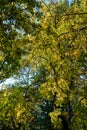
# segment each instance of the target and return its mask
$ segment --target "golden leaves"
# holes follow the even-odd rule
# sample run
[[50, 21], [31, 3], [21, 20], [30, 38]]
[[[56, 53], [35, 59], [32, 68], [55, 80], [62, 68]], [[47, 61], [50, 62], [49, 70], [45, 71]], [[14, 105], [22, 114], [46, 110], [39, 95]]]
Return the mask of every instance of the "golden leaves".
[[77, 49], [72, 52], [72, 56], [76, 57], [76, 58], [80, 57], [81, 53], [81, 50], [79, 49]]
[[69, 88], [68, 82], [62, 78], [61, 78], [58, 80], [58, 84], [60, 88], [64, 89], [64, 91], [68, 90]]

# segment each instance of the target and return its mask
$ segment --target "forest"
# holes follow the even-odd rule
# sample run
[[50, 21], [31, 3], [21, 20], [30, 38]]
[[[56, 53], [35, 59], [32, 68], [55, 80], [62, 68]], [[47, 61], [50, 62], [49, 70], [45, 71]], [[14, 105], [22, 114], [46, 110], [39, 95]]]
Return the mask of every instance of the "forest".
[[[0, 130], [87, 130], [87, 0], [0, 0]], [[5, 84], [6, 79], [10, 79], [8, 84]], [[14, 83], [10, 84], [12, 80]]]

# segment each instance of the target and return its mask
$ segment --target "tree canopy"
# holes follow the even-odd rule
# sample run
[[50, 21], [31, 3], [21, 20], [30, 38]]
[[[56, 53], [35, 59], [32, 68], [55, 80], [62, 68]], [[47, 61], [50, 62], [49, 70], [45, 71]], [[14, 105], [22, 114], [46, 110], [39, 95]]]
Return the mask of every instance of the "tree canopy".
[[64, 0], [34, 1], [27, 1], [19, 0], [21, 1], [11, 2], [7, 1], [1, 3], [1, 7], [0, 12], [1, 12], [0, 43], [0, 64], [0, 78], [1, 82], [4, 78], [7, 78], [12, 75], [17, 79], [17, 83], [15, 83], [13, 87], [10, 86], [3, 90], [0, 90], [0, 112], [0, 122], [1, 120], [0, 128], [7, 130], [13, 129], [28, 130], [87, 130], [87, 124], [86, 122], [87, 118], [87, 57], [87, 0], [72, 0], [70, 3], [68, 0]]
[[[34, 0], [25, 0], [27, 1], [21, 0], [17, 0], [14, 2], [15, 1], [6, 0], [2, 1], [2, 0], [0, 2], [0, 81], [1, 81], [5, 78], [9, 77], [15, 71], [20, 67], [20, 61], [21, 57], [25, 52], [24, 47], [23, 49], [24, 44], [22, 41], [21, 43], [23, 35], [27, 33], [28, 34], [32, 33], [33, 29], [34, 31], [33, 27], [35, 24], [34, 16], [39, 14], [38, 9], [39, 11], [39, 6], [40, 6], [39, 2], [38, 2]], [[39, 18], [38, 16], [37, 18]]]

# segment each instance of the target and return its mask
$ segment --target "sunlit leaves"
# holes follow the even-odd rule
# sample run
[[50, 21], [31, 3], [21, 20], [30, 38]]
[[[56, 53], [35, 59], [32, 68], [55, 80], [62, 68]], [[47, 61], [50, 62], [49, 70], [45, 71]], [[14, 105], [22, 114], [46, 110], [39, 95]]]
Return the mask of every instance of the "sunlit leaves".
[[[82, 106], [82, 102], [79, 101], [79, 97], [81, 93], [78, 92], [82, 89], [81, 85], [85, 84], [83, 82], [80, 86], [81, 79], [80, 78], [82, 72], [83, 72], [82, 68], [86, 69], [84, 65], [83, 66], [83, 62], [85, 62], [85, 58], [84, 57], [86, 53], [86, 36], [87, 30], [86, 25], [87, 27], [87, 22], [85, 21], [87, 16], [86, 11], [84, 14], [84, 9], [82, 9], [82, 4], [78, 6], [78, 3], [74, 3], [73, 6], [67, 7], [63, 6], [63, 3], [59, 2], [60, 5], [55, 4], [53, 5], [48, 5], [43, 8], [42, 7], [43, 14], [41, 18], [42, 18], [40, 22], [41, 30], [37, 29], [36, 36], [33, 42], [33, 47], [31, 53], [33, 55], [32, 57], [34, 60], [34, 65], [38, 63], [38, 67], [41, 66], [45, 66], [47, 70], [48, 74], [45, 83], [41, 84], [40, 88], [39, 89], [40, 92], [43, 96], [43, 98], [50, 99], [54, 99], [54, 104], [57, 110], [57, 108], [59, 108], [59, 112], [67, 112], [66, 116], [62, 115], [64, 119], [61, 118], [62, 121], [68, 119], [69, 117], [69, 122], [67, 123], [74, 123], [71, 119], [75, 113], [75, 109], [79, 111], [78, 108], [79, 107]], [[58, 113], [54, 111], [51, 115], [52, 121], [55, 125], [57, 123], [58, 117], [55, 117]], [[79, 106], [77, 107], [77, 102], [80, 102]], [[85, 101], [86, 100], [83, 100], [83, 105]], [[59, 14], [57, 11], [59, 11], [60, 10]], [[78, 118], [80, 118], [79, 115]], [[80, 128], [80, 126], [77, 127]]]
[[[31, 115], [31, 109], [35, 108], [34, 107], [33, 104], [34, 106], [33, 101], [34, 101], [32, 97], [32, 96], [29, 95], [29, 97], [27, 97], [28, 95], [26, 96], [25, 90], [22, 88], [15, 87], [13, 88], [8, 88], [4, 90], [1, 90], [0, 93], [1, 94], [0, 101], [0, 112], [1, 110], [0, 117], [0, 122], [4, 123], [3, 124], [1, 127], [1, 124], [0, 123], [1, 128], [0, 126], [1, 129], [4, 124], [6, 128], [6, 129], [10, 127], [12, 130], [12, 128], [17, 129], [17, 128], [22, 129], [27, 127], [27, 129], [30, 129], [28, 123], [31, 122], [34, 117], [32, 113]], [[31, 100], [30, 103], [26, 100]], [[28, 128], [27, 126], [28, 124]], [[19, 125], [20, 124], [22, 125]]]
[[[75, 1], [69, 5], [67, 0], [63, 1], [51, 1], [47, 3], [43, 1], [41, 10], [36, 9], [36, 5], [31, 2], [32, 7], [23, 1], [16, 3], [12, 3], [9, 9], [9, 3], [5, 6], [8, 11], [6, 14], [2, 12], [2, 17], [4, 28], [0, 28], [2, 33], [0, 34], [1, 42], [0, 46], [1, 50], [0, 53], [1, 71], [1, 75], [5, 73], [6, 74], [13, 73], [13, 70], [18, 70], [18, 68], [22, 68], [26, 66], [30, 67], [32, 71], [30, 74], [32, 79], [28, 85], [32, 88], [37, 88], [36, 93], [41, 97], [36, 96], [37, 100], [37, 103], [35, 102], [36, 111], [33, 111], [34, 100], [33, 95], [28, 95], [34, 91], [30, 91], [25, 97], [25, 93], [21, 92], [17, 88], [15, 94], [13, 91], [8, 95], [4, 92], [3, 98], [1, 101], [1, 109], [4, 105], [3, 111], [1, 115], [4, 119], [6, 124], [6, 117], [8, 117], [8, 123], [12, 123], [11, 118], [15, 118], [13, 120], [17, 128], [22, 124], [24, 129], [27, 124], [29, 129], [29, 121], [33, 120], [32, 112], [38, 119], [45, 119], [50, 116], [52, 125], [55, 129], [59, 129], [59, 130], [63, 129], [67, 130], [72, 129], [78, 130], [77, 129], [82, 130], [87, 128], [86, 122], [87, 118], [86, 114], [87, 104], [86, 100], [87, 98], [86, 83], [87, 85], [87, 23], [87, 16], [86, 7], [87, 9], [86, 1], [80, 1], [82, 2]], [[41, 109], [41, 105], [45, 109], [47, 104], [48, 106], [48, 110]], [[39, 18], [37, 18], [37, 13], [41, 13], [43, 15], [39, 15]], [[2, 104], [3, 99], [5, 99], [4, 103]], [[23, 86], [23, 83], [18, 86]], [[42, 115], [39, 116], [38, 117], [38, 113]], [[8, 107], [5, 105], [10, 104]], [[14, 96], [16, 95], [16, 101]], [[13, 103], [14, 100], [15, 106]], [[12, 7], [13, 9], [11, 13]], [[46, 113], [43, 115], [42, 113]], [[18, 71], [21, 72], [21, 70]]]
[[51, 119], [52, 124], [53, 122], [54, 128], [61, 129], [62, 127], [61, 119], [57, 117], [62, 114], [61, 113], [59, 110], [55, 110], [55, 111], [50, 113]]

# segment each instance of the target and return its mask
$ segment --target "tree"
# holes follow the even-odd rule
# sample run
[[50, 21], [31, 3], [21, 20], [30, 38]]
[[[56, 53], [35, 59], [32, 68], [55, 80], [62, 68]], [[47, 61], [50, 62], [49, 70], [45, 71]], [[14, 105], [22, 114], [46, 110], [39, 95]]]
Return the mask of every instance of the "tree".
[[[78, 6], [78, 2], [76, 2], [72, 5], [68, 5], [63, 2], [64, 1], [57, 2], [56, 0], [56, 4], [50, 3], [49, 4], [42, 7], [42, 10], [43, 14], [40, 21], [40, 29], [37, 29], [37, 32], [32, 36], [32, 43], [33, 47], [31, 51], [30, 55], [27, 56], [31, 59], [33, 59], [31, 63], [35, 69], [38, 67], [44, 66], [47, 71], [48, 75], [46, 75], [46, 81], [40, 86], [39, 90], [45, 99], [49, 100], [49, 99], [53, 101], [54, 110], [48, 114], [51, 116], [51, 121], [56, 129], [68, 130], [75, 129], [86, 129], [87, 127], [85, 121], [86, 123], [86, 107], [87, 109], [86, 102], [86, 87], [85, 83], [87, 82], [86, 78], [86, 73], [85, 73], [87, 70], [86, 66], [87, 52], [86, 44], [87, 38], [86, 40], [87, 28], [87, 21], [86, 23], [87, 15], [86, 8], [87, 6], [85, 2], [81, 2]], [[83, 113], [83, 109], [84, 107], [84, 111]]]
[[28, 34], [33, 33], [33, 26], [35, 26], [35, 17], [36, 15], [38, 20], [39, 12], [39, 8], [38, 8], [40, 4], [35, 0], [23, 1], [25, 0], [17, 0], [14, 2], [15, 1], [5, 0], [4, 1], [3, 3], [2, 0], [0, 2], [0, 82], [4, 79], [9, 77], [9, 76], [13, 75], [14, 71], [17, 71], [20, 66], [20, 62], [21, 56], [23, 56], [25, 52], [25, 49], [24, 51], [23, 46], [25, 46], [23, 42], [21, 42], [22, 40], [23, 35], [27, 33]]
[[41, 85], [42, 83], [46, 82], [46, 79], [45, 78], [47, 74], [47, 70], [45, 70], [44, 66], [40, 68], [35, 69], [37, 70], [32, 70], [32, 69], [29, 65], [27, 66], [26, 67], [21, 69], [18, 74], [18, 75], [15, 76], [16, 80], [17, 78], [17, 82], [14, 86], [16, 85], [20, 87], [24, 87], [25, 92], [26, 90], [25, 97], [28, 100], [26, 101], [30, 101], [29, 96], [26, 95], [30, 95], [30, 92], [31, 94], [33, 90], [32, 99], [33, 97], [34, 101], [33, 108], [31, 112], [31, 116], [32, 114], [34, 118], [33, 119], [31, 123], [29, 123], [30, 129], [35, 130], [41, 129], [46, 130], [55, 130], [52, 127], [51, 120], [49, 119], [51, 119], [49, 115], [49, 111], [50, 113], [53, 109], [53, 104], [51, 100], [47, 100], [43, 98], [42, 97], [39, 92], [38, 89]]
[[[35, 106], [35, 100], [34, 102], [35, 98], [34, 94], [35, 92], [33, 88], [32, 89], [31, 91], [28, 87], [22, 88], [24, 87], [16, 87], [16, 86], [11, 88], [9, 87], [6, 88], [8, 89], [0, 90], [0, 129], [2, 130], [6, 129], [4, 130], [13, 130], [17, 129], [18, 130], [25, 129], [30, 130], [31, 126], [31, 123], [33, 120], [35, 118], [33, 113], [32, 112]], [[32, 126], [33, 128], [33, 125]]]
[[[18, 30], [20, 33], [20, 29], [16, 28], [15, 24], [13, 23], [15, 27], [17, 35], [15, 33], [14, 38], [15, 44], [20, 45], [17, 51], [21, 49], [22, 55], [20, 62], [20, 68], [19, 72], [23, 74], [18, 76], [24, 78], [24, 83], [22, 79], [21, 85], [19, 81], [20, 88], [16, 88], [12, 89], [11, 94], [11, 99], [8, 94], [8, 96], [2, 96], [5, 94], [4, 91], [1, 91], [2, 95], [0, 108], [1, 108], [1, 122], [5, 125], [5, 129], [20, 129], [41, 129], [50, 130], [48, 129], [57, 130], [78, 130], [76, 129], [82, 130], [87, 129], [87, 123], [86, 125], [87, 115], [86, 117], [87, 109], [87, 91], [86, 87], [87, 81], [87, 44], [86, 46], [87, 38], [87, 12], [86, 10], [87, 6], [86, 1], [72, 1], [73, 4], [67, 4], [70, 3], [66, 0], [62, 0], [58, 1], [49, 0], [48, 2], [41, 1], [42, 6], [40, 10], [36, 9], [36, 12], [41, 14], [40, 19], [36, 19], [36, 17], [33, 17], [34, 19], [29, 18], [29, 22], [32, 21], [32, 23], [29, 27], [31, 33], [30, 34], [23, 23], [23, 30], [24, 36], [18, 36]], [[13, 116], [12, 113], [14, 111], [14, 107], [17, 111], [15, 112], [19, 113], [19, 120], [16, 119], [15, 127], [11, 120]], [[8, 65], [8, 60], [3, 64], [2, 56], [1, 58], [2, 68], [6, 66], [6, 68], [13, 67], [14, 60], [11, 65], [11, 60]], [[15, 101], [17, 105], [17, 107], [14, 106], [14, 103], [11, 106], [11, 101], [14, 101], [14, 95], [15, 95], [19, 94], [19, 95]], [[27, 73], [28, 77], [30, 75], [30, 81], [23, 75], [26, 75], [25, 70], [29, 70]], [[8, 104], [10, 105], [3, 108], [2, 99], [5, 99], [4, 105]], [[21, 10], [21, 4], [16, 3], [17, 9]], [[26, 4], [22, 4], [22, 8], [26, 8]], [[6, 74], [6, 72], [4, 73], [4, 69], [2, 69], [2, 74]], [[6, 36], [11, 32], [6, 31]], [[8, 114], [8, 108], [12, 110]], [[17, 64], [15, 71], [19, 68]], [[7, 120], [8, 115], [12, 117]], [[6, 121], [8, 121], [9, 126], [6, 125]], [[33, 115], [34, 119], [33, 117], [32, 122], [30, 119]], [[13, 57], [15, 53], [11, 53]], [[25, 112], [24, 117], [22, 112]], [[11, 71], [15, 69], [10, 68]], [[19, 26], [20, 24], [19, 20], [18, 18]], [[16, 89], [18, 91], [12, 91]], [[24, 11], [27, 13], [29, 14], [29, 12]], [[19, 58], [18, 59], [18, 65], [19, 63]], [[34, 25], [34, 21], [36, 21]], [[7, 22], [5, 26], [7, 26]], [[25, 21], [25, 19], [22, 20]], [[27, 83], [27, 88], [26, 86]]]

